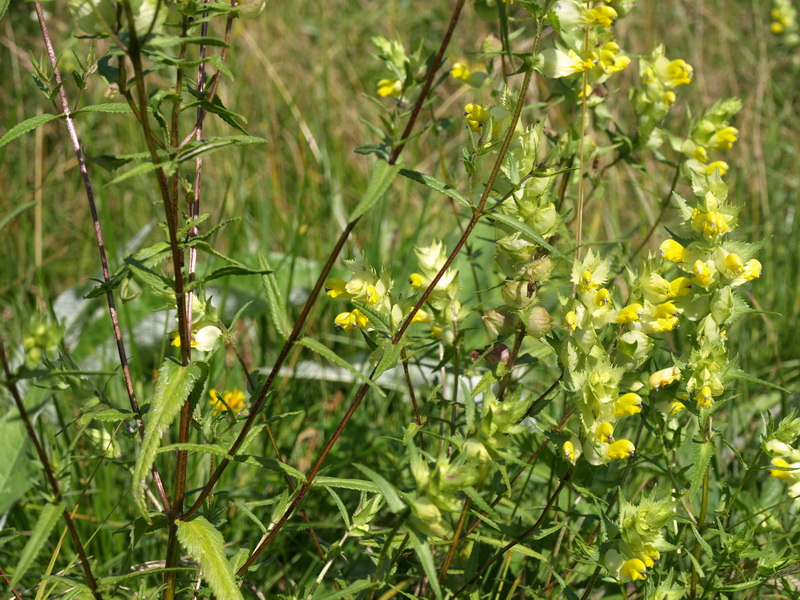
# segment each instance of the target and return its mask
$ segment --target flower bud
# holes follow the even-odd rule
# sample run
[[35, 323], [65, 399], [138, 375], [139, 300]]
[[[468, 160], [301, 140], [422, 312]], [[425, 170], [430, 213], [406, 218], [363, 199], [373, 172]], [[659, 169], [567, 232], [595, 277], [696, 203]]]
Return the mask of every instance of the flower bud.
[[534, 338], [543, 338], [553, 329], [553, 318], [543, 306], [533, 306], [526, 310], [525, 322], [526, 324], [526, 333]]
[[525, 281], [514, 280], [510, 281], [506, 281], [501, 291], [505, 303], [509, 306], [516, 309], [522, 309], [530, 305], [535, 299], [535, 288], [530, 281]]

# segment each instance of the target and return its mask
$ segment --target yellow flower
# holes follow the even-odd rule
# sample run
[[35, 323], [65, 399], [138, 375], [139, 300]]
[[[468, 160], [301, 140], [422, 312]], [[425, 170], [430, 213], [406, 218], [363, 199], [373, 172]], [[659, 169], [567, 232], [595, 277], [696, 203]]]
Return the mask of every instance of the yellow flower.
[[472, 73], [469, 68], [465, 65], [461, 63], [454, 63], [453, 67], [450, 71], [451, 76], [464, 82], [469, 82]]
[[611, 459], [627, 459], [633, 457], [635, 454], [635, 446], [631, 441], [623, 439], [610, 444], [605, 455]]
[[577, 317], [575, 311], [569, 311], [565, 316], [564, 325], [567, 329], [568, 333], [572, 334], [576, 330], [577, 326]]
[[380, 296], [374, 285], [368, 285], [367, 288], [366, 301], [370, 304], [377, 304], [380, 300]]
[[613, 41], [609, 41], [602, 46], [599, 51], [598, 66], [604, 74], [609, 75], [623, 70], [628, 67], [631, 61], [630, 57], [620, 53], [619, 45]]
[[786, 460], [780, 457], [774, 457], [771, 462], [774, 466], [780, 469], [771, 469], [769, 474], [773, 477], [789, 481], [794, 481], [794, 474], [799, 469], [785, 470], [783, 469], [789, 469], [794, 466], [789, 464]]
[[537, 61], [538, 69], [545, 77], [556, 78], [560, 78], [585, 71], [594, 68], [597, 62], [594, 58], [585, 60], [573, 50], [566, 51], [556, 48], [549, 48], [540, 53]]
[[383, 79], [378, 82], [377, 94], [383, 97], [400, 97], [402, 93], [402, 84], [399, 80]]
[[615, 319], [615, 323], [622, 324], [640, 320], [643, 309], [642, 305], [638, 303], [633, 303], [619, 311], [619, 313]]
[[676, 101], [677, 97], [675, 93], [671, 91], [668, 91], [663, 94], [662, 101], [666, 106], [671, 106]]
[[426, 323], [430, 321], [430, 316], [427, 312], [423, 310], [418, 310], [415, 314], [410, 323]]
[[691, 291], [692, 285], [690, 280], [685, 277], [678, 277], [670, 282], [670, 289], [669, 298], [675, 298], [685, 296]]
[[685, 409], [684, 403], [678, 400], [675, 400], [670, 403], [669, 408], [669, 415], [673, 417]]
[[709, 147], [713, 150], [717, 151], [730, 149], [738, 139], [739, 132], [736, 128], [728, 126], [717, 131], [711, 138], [708, 143]]
[[657, 390], [681, 379], [681, 371], [676, 365], [653, 373], [649, 378], [649, 385], [650, 389]]
[[571, 462], [575, 454], [575, 448], [572, 442], [568, 440], [563, 444], [562, 449], [562, 456], [564, 460]]
[[728, 163], [724, 161], [713, 161], [706, 166], [706, 173], [710, 175], [714, 173], [715, 170], [719, 170], [721, 176], [725, 175], [729, 169]]
[[599, 284], [593, 280], [592, 275], [587, 269], [581, 276], [580, 281], [581, 291], [584, 292], [594, 289], [598, 288]]
[[409, 278], [409, 282], [411, 287], [415, 290], [421, 288], [424, 282], [424, 279], [422, 275], [418, 273], [412, 273]]
[[725, 258], [725, 262], [726, 268], [737, 276], [743, 273], [745, 268], [744, 263], [738, 255], [734, 253], [729, 253]]
[[350, 294], [346, 289], [347, 282], [341, 279], [335, 278], [331, 278], [326, 281], [325, 286], [325, 291], [330, 297], [335, 298], [341, 296], [347, 298], [352, 298], [354, 294]]
[[656, 561], [660, 559], [660, 552], [651, 544], [646, 544], [644, 547], [644, 551], [637, 556], [644, 562], [644, 563], [647, 568], [650, 568], [654, 566]]
[[599, 289], [594, 299], [594, 303], [596, 307], [600, 307], [608, 305], [611, 303], [610, 294], [608, 290], [603, 288], [604, 289]]
[[581, 24], [590, 26], [597, 25], [603, 27], [610, 27], [618, 17], [618, 14], [616, 10], [609, 6], [604, 5], [583, 11], [581, 15]]
[[362, 329], [368, 326], [369, 320], [360, 310], [354, 309], [353, 311], [340, 313], [335, 319], [334, 322], [337, 327], [346, 331], [354, 329]]
[[613, 437], [614, 429], [612, 424], [607, 422], [603, 422], [598, 425], [595, 432], [595, 436], [598, 441], [603, 442], [610, 443], [613, 441]]
[[642, 399], [638, 394], [630, 392], [620, 396], [615, 403], [615, 411], [614, 416], [618, 418], [620, 417], [629, 416], [642, 412]]
[[747, 262], [744, 268], [742, 275], [743, 278], [747, 281], [760, 277], [762, 270], [762, 266], [760, 262], [756, 259], [752, 259]]
[[674, 240], [670, 239], [663, 241], [659, 248], [662, 257], [663, 257], [667, 260], [673, 262], [684, 262], [687, 255], [687, 251], [681, 244]]
[[694, 265], [692, 271], [695, 276], [694, 281], [704, 288], [708, 286], [713, 281], [713, 277], [709, 266], [704, 262], [700, 260], [697, 260]]
[[235, 387], [232, 391], [224, 391], [221, 399], [216, 389], [210, 389], [209, 394], [211, 397], [209, 404], [213, 406], [214, 415], [228, 410], [238, 414], [244, 406], [245, 394]]
[[622, 566], [620, 570], [621, 575], [632, 580], [633, 581], [646, 579], [646, 566], [642, 560], [634, 558], [626, 561]]
[[712, 392], [710, 386], [703, 386], [700, 390], [695, 397], [696, 403], [697, 408], [702, 408], [711, 406], [712, 396]]
[[469, 126], [473, 132], [479, 132], [486, 122], [487, 123], [490, 119], [490, 114], [479, 104], [470, 103], [466, 105], [464, 115]]
[[696, 146], [692, 154], [692, 158], [704, 163], [708, 162], [708, 157], [707, 150], [702, 146]]
[[670, 62], [667, 66], [666, 71], [667, 79], [664, 83], [672, 87], [688, 84], [691, 82], [693, 73], [693, 67], [681, 59], [677, 59]]

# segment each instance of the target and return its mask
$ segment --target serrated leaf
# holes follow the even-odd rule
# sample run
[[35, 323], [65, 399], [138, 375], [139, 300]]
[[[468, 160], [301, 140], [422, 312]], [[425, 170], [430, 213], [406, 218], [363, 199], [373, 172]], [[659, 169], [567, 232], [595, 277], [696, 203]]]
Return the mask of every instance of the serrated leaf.
[[437, 599], [442, 600], [442, 591], [438, 580], [438, 576], [430, 547], [424, 537], [418, 532], [413, 529], [409, 531], [409, 540], [416, 553], [422, 567], [428, 579], [428, 582]]
[[114, 103], [105, 103], [87, 106], [72, 113], [73, 116], [85, 113], [108, 113], [121, 114], [132, 113], [131, 107], [126, 103], [121, 103], [118, 102]]
[[372, 326], [378, 331], [387, 336], [391, 336], [390, 322], [386, 315], [378, 311], [372, 306], [366, 303], [353, 300], [351, 300], [352, 305], [360, 310], [363, 314], [367, 316]]
[[258, 137], [241, 135], [239, 136], [213, 137], [186, 144], [178, 154], [176, 159], [179, 164], [232, 145], [239, 146], [261, 144], [267, 143], [267, 140]]
[[148, 161], [129, 170], [106, 184], [104, 187], [106, 187], [120, 183], [130, 178], [149, 173], [158, 169], [163, 169], [164, 173], [168, 176], [175, 172], [176, 164], [172, 161], [162, 162], [158, 164]]
[[330, 349], [319, 342], [311, 338], [305, 337], [298, 341], [297, 343], [313, 351], [339, 366], [347, 370], [353, 374], [359, 379], [374, 389], [381, 397], [385, 397], [385, 392], [373, 381], [367, 376], [356, 369], [341, 357]]
[[0, 139], [0, 149], [17, 138], [51, 121], [63, 118], [63, 114], [56, 115], [48, 114], [42, 114], [25, 120], [9, 129]]
[[547, 249], [553, 254], [562, 259], [566, 259], [567, 257], [550, 244], [539, 234], [526, 224], [508, 215], [500, 213], [490, 213], [486, 215], [493, 220], [498, 221], [514, 229], [532, 241]]
[[356, 207], [349, 217], [350, 222], [355, 221], [372, 208], [372, 207], [384, 194], [393, 180], [401, 169], [396, 165], [391, 165], [387, 162], [379, 161], [374, 168], [366, 191]]
[[214, 526], [202, 516], [198, 516], [190, 521], [176, 521], [178, 539], [182, 547], [199, 563], [204, 578], [214, 595], [221, 600], [244, 600], [242, 595], [236, 583], [236, 578], [232, 566], [225, 553], [224, 544], [224, 539]]
[[185, 367], [167, 357], [161, 366], [146, 421], [146, 433], [136, 460], [133, 477], [133, 493], [134, 499], [143, 516], [149, 520], [149, 514], [146, 507], [144, 491], [147, 477], [153, 464], [164, 433], [178, 415], [184, 403], [189, 397], [196, 385], [204, 383], [204, 370], [198, 362]]
[[374, 471], [365, 466], [358, 464], [353, 465], [372, 481], [374, 482], [378, 489], [385, 499], [389, 508], [397, 514], [401, 513], [407, 508], [401, 497], [397, 489], [382, 476]]
[[689, 499], [692, 500], [700, 486], [709, 463], [716, 452], [716, 445], [713, 439], [711, 441], [698, 443], [694, 443], [693, 454], [694, 458], [689, 493]]
[[266, 258], [262, 253], [257, 254], [260, 266], [266, 272], [261, 278], [263, 287], [266, 295], [268, 308], [271, 319], [277, 331], [283, 340], [286, 340], [290, 334], [292, 329], [286, 311], [286, 305], [276, 280], [273, 269], [272, 270]]
[[733, 378], [739, 379], [773, 388], [788, 394], [791, 394], [792, 392], [783, 387], [768, 381], [753, 376], [737, 368], [732, 368], [726, 374]]
[[187, 285], [184, 290], [187, 292], [204, 286], [209, 282], [219, 278], [231, 276], [258, 275], [264, 274], [263, 270], [253, 269], [252, 268], [229, 265], [215, 269], [210, 273], [204, 277]]
[[388, 370], [396, 366], [400, 358], [404, 345], [402, 340], [395, 344], [393, 344], [388, 338], [381, 341], [382, 354], [376, 366], [373, 377], [376, 381], [379, 376]]
[[47, 540], [51, 531], [58, 521], [64, 509], [64, 502], [57, 504], [49, 504], [45, 505], [41, 512], [34, 528], [21, 553], [8, 589], [12, 589], [18, 584], [22, 577], [28, 574], [29, 569]]
[[295, 468], [283, 462], [271, 458], [253, 455], [245, 456], [236, 456], [238, 462], [239, 461], [252, 465], [261, 467], [276, 472], [285, 474], [303, 483], [306, 483], [306, 478], [304, 474]]
[[465, 198], [454, 188], [442, 182], [431, 176], [415, 171], [407, 169], [401, 169], [400, 174], [426, 186], [433, 190], [443, 194], [451, 198], [463, 206], [467, 208], [471, 207], [469, 201]]
[[157, 451], [158, 454], [181, 450], [189, 452], [194, 452], [210, 454], [223, 458], [231, 458], [226, 450], [218, 445], [212, 444], [184, 443], [175, 443], [160, 447]]

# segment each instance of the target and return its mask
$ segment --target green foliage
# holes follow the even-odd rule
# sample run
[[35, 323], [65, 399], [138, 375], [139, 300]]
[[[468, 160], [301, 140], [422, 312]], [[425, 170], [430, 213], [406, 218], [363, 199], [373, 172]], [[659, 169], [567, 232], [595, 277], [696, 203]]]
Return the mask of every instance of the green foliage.
[[201, 515], [189, 521], [176, 521], [178, 532], [178, 539], [182, 547], [199, 563], [202, 575], [216, 597], [233, 600], [244, 600], [237, 584], [233, 568], [225, 553], [224, 539], [218, 530], [207, 520]]

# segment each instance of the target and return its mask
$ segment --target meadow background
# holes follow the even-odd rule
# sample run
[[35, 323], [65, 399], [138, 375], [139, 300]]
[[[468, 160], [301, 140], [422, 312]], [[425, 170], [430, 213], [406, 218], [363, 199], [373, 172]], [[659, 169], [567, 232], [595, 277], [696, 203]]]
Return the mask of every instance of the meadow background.
[[[376, 123], [379, 111], [363, 94], [373, 94], [385, 72], [369, 39], [376, 34], [405, 41], [406, 48], [436, 51], [453, 3], [407, 0], [332, 0], [321, 2], [268, 0], [264, 13], [255, 21], [235, 22], [228, 62], [237, 80], [223, 79], [219, 94], [229, 109], [246, 116], [248, 133], [268, 139], [267, 145], [219, 152], [204, 161], [204, 207], [213, 222], [238, 217], [217, 240], [219, 250], [256, 268], [255, 252], [268, 254], [294, 320], [352, 208], [365, 191], [372, 159], [353, 152], [357, 146], [377, 140], [368, 123]], [[757, 0], [641, 1], [618, 31], [630, 54], [648, 54], [658, 40], [694, 66], [694, 83], [681, 89], [682, 105], [668, 119], [687, 120], [686, 105], [698, 112], [720, 97], [739, 96], [745, 105], [733, 123], [740, 131], [739, 142], [728, 152], [730, 197], [746, 206], [739, 237], [770, 240], [758, 256], [765, 269], [759, 282], [745, 291], [752, 307], [778, 314], [750, 315], [728, 332], [742, 370], [793, 391], [788, 395], [743, 381], [728, 408], [729, 443], [738, 448], [757, 445], [758, 412], [771, 410], [777, 417], [800, 405], [800, 101], [798, 48], [788, 49], [770, 32], [769, 3]], [[65, 343], [82, 368], [111, 374], [117, 365], [103, 299], [82, 300], [100, 274], [90, 217], [75, 159], [61, 122], [52, 122], [0, 150], [0, 336], [13, 347], [32, 313], [52, 313], [67, 325]], [[450, 206], [412, 182], [398, 177], [382, 205], [361, 221], [341, 255], [350, 258], [364, 249], [371, 263], [391, 268], [397, 280], [407, 277], [415, 246], [439, 238], [452, 245], [464, 220]], [[276, 429], [280, 447], [291, 464], [305, 471], [356, 389], [348, 381], [285, 376], [277, 388], [273, 411], [291, 413]], [[642, 239], [657, 215], [659, 202], [670, 185], [672, 172], [654, 160], [646, 165], [644, 178], [627, 166], [618, 167], [587, 208], [585, 238], [607, 242]], [[31, 5], [14, 1], [0, 26], [0, 133], [28, 117], [54, 110], [31, 77], [33, 63], [45, 55]], [[163, 209], [148, 176], [103, 188], [116, 174], [91, 166], [112, 269], [129, 252], [159, 240]], [[450, 81], [438, 89], [443, 99], [433, 109], [438, 124], [405, 149], [403, 164], [457, 186], [463, 176], [458, 160], [464, 137], [462, 114], [466, 102], [490, 102], [489, 90], [474, 90]], [[395, 439], [370, 434], [377, 430], [400, 431], [412, 413], [399, 392], [386, 401], [365, 403], [329, 460], [331, 470], [347, 474], [349, 464], [361, 462], [380, 472], [392, 473]], [[252, 300], [236, 331], [240, 351], [251, 368], [270, 366], [281, 345], [267, 314], [261, 282], [255, 276], [225, 280], [210, 290], [227, 319]], [[137, 391], [144, 398], [167, 346], [170, 322], [145, 301], [119, 305]], [[116, 520], [119, 481], [114, 471], [101, 469], [91, 483], [93, 511], [80, 524], [109, 562], [126, 550], [125, 520]], [[321, 565], [301, 531], [285, 534], [275, 552], [280, 569], [257, 586], [268, 596], [314, 580]], [[84, 115], [78, 126], [84, 150], [91, 157], [144, 150], [141, 134], [132, 121], [110, 115]], [[363, 362], [369, 350], [361, 338], [336, 331], [332, 320], [341, 307], [323, 297], [314, 308], [307, 332], [353, 362]], [[0, 521], [28, 531], [38, 518], [31, 473], [17, 472], [13, 493], [5, 495]], [[46, 3], [53, 40], [63, 72], [85, 50], [85, 41], [75, 39], [64, 1]], [[447, 54], [451, 62], [470, 56], [493, 26], [478, 19], [468, 3]], [[51, 442], [55, 457], [72, 445], [70, 425], [75, 417], [68, 402], [55, 402], [40, 410], [39, 426], [58, 432]], [[248, 506], [270, 505], [263, 492], [275, 483], [258, 472], [238, 470], [223, 486]], [[219, 389], [247, 386], [231, 352], [214, 359], [210, 379]], [[337, 528], [338, 510], [329, 496], [315, 493], [305, 504], [319, 532]], [[259, 535], [245, 519], [232, 520], [227, 538], [253, 544]], [[469, 250], [481, 286], [481, 265], [491, 263], [490, 240], [484, 253], [479, 231]], [[72, 463], [76, 482], [86, 478], [101, 451], [86, 448], [86, 460]], [[0, 547], [0, 564], [13, 564], [21, 539]], [[102, 102], [105, 89], [96, 82], [83, 92], [85, 104]], [[717, 468], [735, 478], [741, 475], [731, 454]], [[123, 392], [119, 377], [103, 379], [109, 397]], [[779, 482], [752, 481], [753, 495], [769, 484], [780, 494]], [[207, 135], [226, 133], [218, 121], [207, 120]], [[320, 359], [294, 350], [292, 364]], [[795, 550], [800, 538], [796, 532], [782, 540]], [[77, 88], [68, 80], [68, 95], [74, 102]], [[139, 546], [139, 557], [147, 555], [147, 540]], [[42, 387], [40, 406], [51, 394]], [[635, 68], [620, 77], [636, 78]]]

